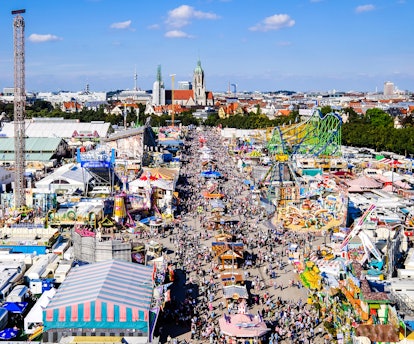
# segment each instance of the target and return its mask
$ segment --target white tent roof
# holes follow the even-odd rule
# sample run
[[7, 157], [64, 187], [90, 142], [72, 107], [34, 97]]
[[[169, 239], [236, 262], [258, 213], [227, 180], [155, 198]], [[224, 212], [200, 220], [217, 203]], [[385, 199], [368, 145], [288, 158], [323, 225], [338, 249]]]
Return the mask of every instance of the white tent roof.
[[[55, 117], [55, 119], [43, 120], [38, 119], [25, 121], [25, 134], [29, 137], [50, 137], [71, 138], [74, 132], [83, 133], [87, 135], [96, 131], [100, 138], [106, 137], [112, 124], [103, 122], [81, 122], [69, 121]], [[14, 122], [5, 122], [2, 131], [3, 136], [8, 137], [14, 137]]]
[[394, 181], [394, 182], [398, 180], [402, 180], [404, 178], [401, 175], [395, 172], [391, 171], [386, 171], [383, 173], [383, 177], [384, 176], [390, 179], [390, 181]]
[[36, 188], [48, 188], [50, 184], [56, 183], [57, 180], [62, 180], [76, 188], [83, 188], [84, 184], [84, 175], [85, 177], [85, 182], [91, 179], [93, 177], [89, 173], [80, 166], [80, 164], [66, 164], [61, 167], [57, 169], [51, 174], [42, 179], [35, 183]]
[[29, 334], [33, 332], [35, 328], [29, 329], [28, 330], [28, 326], [32, 323], [43, 323], [43, 311], [49, 303], [51, 299], [52, 299], [56, 292], [56, 288], [52, 288], [52, 289], [45, 291], [40, 297], [29, 312], [24, 319], [24, 328], [25, 332]]

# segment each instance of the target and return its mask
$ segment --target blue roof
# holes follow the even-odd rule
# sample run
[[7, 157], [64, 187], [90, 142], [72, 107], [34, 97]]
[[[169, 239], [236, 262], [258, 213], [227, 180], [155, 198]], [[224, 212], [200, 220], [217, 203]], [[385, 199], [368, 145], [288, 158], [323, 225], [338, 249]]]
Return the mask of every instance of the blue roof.
[[182, 146], [184, 144], [182, 140], [165, 140], [157, 142], [161, 145], [166, 146]]
[[147, 224], [149, 224], [150, 221], [154, 221], [158, 218], [155, 216], [150, 216], [152, 217], [148, 217], [140, 220], [140, 223]]

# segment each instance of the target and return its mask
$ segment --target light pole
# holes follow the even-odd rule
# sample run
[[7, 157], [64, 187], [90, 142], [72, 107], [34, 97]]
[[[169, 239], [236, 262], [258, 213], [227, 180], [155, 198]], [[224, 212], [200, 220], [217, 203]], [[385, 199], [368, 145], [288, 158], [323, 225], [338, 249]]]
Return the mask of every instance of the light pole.
[[124, 130], [128, 129], [127, 128], [127, 110], [126, 103], [124, 103], [124, 111], [123, 115], [124, 119], [123, 117], [124, 123]]

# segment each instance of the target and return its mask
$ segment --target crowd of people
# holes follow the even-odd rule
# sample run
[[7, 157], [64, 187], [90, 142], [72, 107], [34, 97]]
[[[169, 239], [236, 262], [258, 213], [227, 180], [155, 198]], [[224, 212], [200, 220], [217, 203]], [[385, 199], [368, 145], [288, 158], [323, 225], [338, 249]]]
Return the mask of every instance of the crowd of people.
[[[289, 249], [290, 245], [295, 244], [300, 254], [311, 248], [317, 239], [312, 233], [285, 232], [271, 225], [266, 212], [260, 205], [248, 183], [242, 183], [246, 178], [245, 172], [237, 167], [236, 156], [231, 156], [218, 131], [212, 130], [193, 130], [188, 133], [186, 143], [181, 153], [182, 165], [177, 189], [181, 200], [178, 211], [181, 219], [167, 238], [165, 245], [171, 253], [167, 257], [168, 263], [174, 266], [176, 279], [172, 288], [171, 301], [166, 304], [158, 321], [158, 332], [161, 342], [176, 343], [255, 343], [258, 339], [238, 341], [221, 332], [218, 320], [222, 315], [239, 311], [237, 306], [224, 300], [218, 260], [211, 247], [218, 228], [231, 236], [231, 240], [243, 243], [245, 257], [242, 267], [244, 279], [242, 283], [248, 287], [249, 296], [246, 312], [260, 316], [268, 324], [269, 330], [265, 343], [328, 343], [329, 339], [320, 322], [318, 312], [306, 305], [306, 292], [294, 272], [294, 267], [290, 264]], [[203, 193], [209, 180], [200, 173], [208, 166], [220, 174], [220, 178], [214, 180], [216, 191], [222, 194], [225, 208], [221, 209], [221, 215], [230, 218], [230, 222], [216, 221], [214, 228], [210, 225], [218, 216], [212, 212], [211, 201]], [[211, 158], [207, 165], [200, 160], [200, 149], [203, 145], [209, 147]]]

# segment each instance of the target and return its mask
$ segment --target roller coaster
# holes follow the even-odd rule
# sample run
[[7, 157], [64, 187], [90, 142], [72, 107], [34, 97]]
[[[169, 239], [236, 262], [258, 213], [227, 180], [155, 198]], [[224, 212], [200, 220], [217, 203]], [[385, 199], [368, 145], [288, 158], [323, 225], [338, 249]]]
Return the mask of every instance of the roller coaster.
[[300, 194], [294, 161], [298, 159], [310, 158], [312, 159], [337, 157], [341, 157], [341, 131], [342, 119], [338, 114], [330, 113], [324, 116], [318, 109], [314, 109], [311, 115], [304, 121], [286, 126], [270, 128], [267, 132], [267, 147], [269, 154], [272, 158], [272, 164], [261, 183], [262, 189], [265, 192], [267, 201], [276, 206], [288, 204], [292, 202], [299, 202]]
[[315, 109], [310, 117], [302, 122], [286, 126], [272, 128], [271, 135], [267, 145], [268, 151], [276, 160], [283, 161], [290, 160], [290, 157], [298, 155], [303, 157], [338, 156], [342, 153], [340, 149], [341, 143], [341, 131], [342, 119], [337, 113], [330, 113], [324, 116], [318, 109]]

